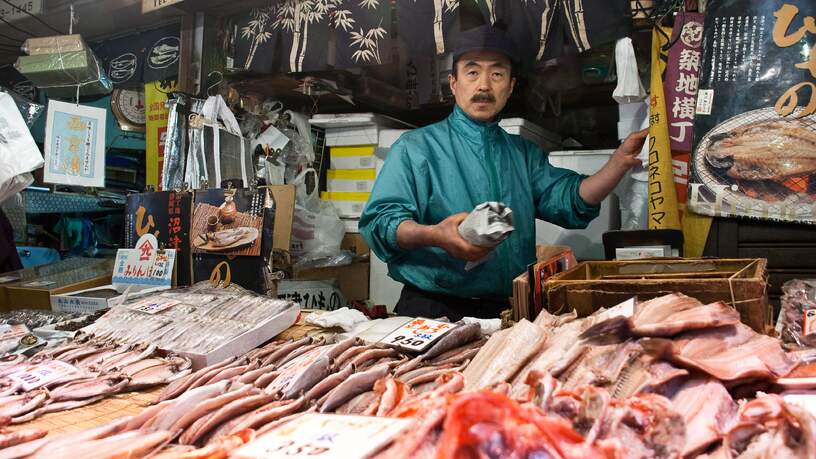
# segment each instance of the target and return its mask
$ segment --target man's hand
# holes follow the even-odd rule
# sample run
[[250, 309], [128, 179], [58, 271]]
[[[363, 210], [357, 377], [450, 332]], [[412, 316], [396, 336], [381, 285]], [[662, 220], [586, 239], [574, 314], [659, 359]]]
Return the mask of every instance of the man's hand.
[[612, 155], [606, 164], [596, 173], [582, 181], [579, 190], [580, 197], [589, 205], [598, 205], [613, 190], [628, 171], [642, 162], [637, 158], [648, 134], [648, 128], [640, 131], [630, 134]]
[[609, 160], [610, 164], [618, 170], [625, 172], [641, 164], [641, 160], [637, 158], [648, 135], [648, 128], [630, 134], [618, 148], [614, 152]]
[[450, 255], [455, 258], [467, 261], [476, 261], [481, 259], [488, 255], [493, 249], [479, 246], [470, 243], [463, 238], [459, 232], [458, 227], [468, 215], [466, 211], [448, 217], [439, 223], [433, 226], [435, 245], [443, 249]]

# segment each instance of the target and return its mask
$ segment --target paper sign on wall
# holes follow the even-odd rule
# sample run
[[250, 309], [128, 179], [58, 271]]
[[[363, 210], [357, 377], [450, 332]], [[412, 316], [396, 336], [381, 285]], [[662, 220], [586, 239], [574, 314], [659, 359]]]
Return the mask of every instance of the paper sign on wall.
[[106, 109], [50, 100], [48, 106], [44, 145], [44, 182], [51, 183], [91, 187], [105, 187], [105, 131]]

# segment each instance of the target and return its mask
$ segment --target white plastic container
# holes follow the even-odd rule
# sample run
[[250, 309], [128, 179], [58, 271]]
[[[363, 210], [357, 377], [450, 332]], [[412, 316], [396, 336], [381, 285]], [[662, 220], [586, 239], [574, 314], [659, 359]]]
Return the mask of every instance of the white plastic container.
[[[584, 230], [568, 230], [556, 225], [540, 220], [536, 221], [536, 244], [563, 245], [570, 246], [578, 260], [604, 260], [604, 249], [601, 235], [607, 231], [620, 229], [620, 213], [618, 197], [613, 193], [601, 203], [600, 215]], [[582, 174], [591, 175], [597, 172], [607, 161], [614, 150], [585, 150], [583, 151], [558, 151], [549, 153], [549, 163], [554, 166], [573, 170]]]
[[561, 140], [560, 136], [537, 125], [528, 120], [521, 118], [508, 118], [500, 120], [499, 125], [507, 132], [511, 134], [518, 135], [537, 144], [546, 151], [560, 148]]

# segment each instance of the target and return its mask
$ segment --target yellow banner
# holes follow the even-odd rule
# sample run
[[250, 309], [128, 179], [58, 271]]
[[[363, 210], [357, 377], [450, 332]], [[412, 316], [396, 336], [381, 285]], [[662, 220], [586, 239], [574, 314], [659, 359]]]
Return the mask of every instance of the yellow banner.
[[649, 200], [648, 204], [649, 218], [648, 225], [649, 229], [681, 229], [676, 189], [674, 184], [668, 126], [662, 76], [667, 56], [663, 49], [671, 33], [671, 28], [663, 28], [665, 33], [661, 34], [655, 27], [652, 34], [651, 75], [650, 115], [649, 135], [648, 178]]
[[164, 149], [169, 111], [166, 106], [167, 94], [175, 90], [175, 82], [171, 83], [168, 87], [162, 87], [158, 81], [145, 83], [146, 134], [146, 185], [152, 185], [158, 190], [161, 179], [160, 175], [163, 165]]

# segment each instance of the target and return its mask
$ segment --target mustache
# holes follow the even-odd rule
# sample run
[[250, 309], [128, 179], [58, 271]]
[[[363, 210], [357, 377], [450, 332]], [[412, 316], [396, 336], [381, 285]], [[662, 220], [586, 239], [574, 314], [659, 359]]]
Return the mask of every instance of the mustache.
[[472, 95], [471, 102], [475, 103], [482, 102], [488, 102], [492, 103], [496, 101], [494, 96], [491, 94], [482, 93], [478, 93], [473, 96]]

